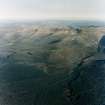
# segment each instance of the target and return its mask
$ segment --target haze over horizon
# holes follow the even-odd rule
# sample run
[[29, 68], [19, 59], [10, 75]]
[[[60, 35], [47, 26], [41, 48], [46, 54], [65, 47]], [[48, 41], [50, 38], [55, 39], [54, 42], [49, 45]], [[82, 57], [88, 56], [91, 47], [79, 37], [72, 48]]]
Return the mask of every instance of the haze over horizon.
[[45, 0], [41, 1], [43, 0], [0, 0], [0, 20], [6, 19], [7, 20], [25, 20], [36, 20], [53, 19], [57, 19], [70, 20], [68, 19], [75, 20], [86, 20], [84, 19], [93, 20], [104, 20], [105, 18], [105, 10], [104, 5], [105, 7], [105, 1], [101, 0], [77, 0]]

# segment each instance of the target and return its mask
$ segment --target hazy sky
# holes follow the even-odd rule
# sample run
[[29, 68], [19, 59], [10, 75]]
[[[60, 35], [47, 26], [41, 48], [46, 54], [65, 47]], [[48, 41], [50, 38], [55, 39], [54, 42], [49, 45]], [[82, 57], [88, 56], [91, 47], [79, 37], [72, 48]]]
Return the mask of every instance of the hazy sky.
[[105, 17], [105, 0], [0, 0], [0, 19], [34, 19], [32, 20], [37, 19], [103, 19], [104, 21]]

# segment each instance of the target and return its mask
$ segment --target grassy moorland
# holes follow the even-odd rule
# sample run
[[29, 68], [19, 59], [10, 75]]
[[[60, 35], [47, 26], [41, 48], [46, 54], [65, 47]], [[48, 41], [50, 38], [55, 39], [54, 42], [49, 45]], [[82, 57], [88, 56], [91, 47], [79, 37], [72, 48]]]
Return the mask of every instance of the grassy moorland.
[[80, 27], [78, 28], [70, 26], [64, 25], [49, 25], [27, 24], [23, 23], [25, 24], [13, 24], [5, 26], [1, 26], [0, 29], [0, 94], [0, 104], [3, 105], [62, 105], [66, 104], [65, 96], [64, 93], [64, 89], [68, 80], [69, 76], [75, 67], [80, 63], [83, 58], [89, 57], [97, 53], [97, 50], [98, 42], [103, 34], [105, 33], [105, 27], [92, 26]]

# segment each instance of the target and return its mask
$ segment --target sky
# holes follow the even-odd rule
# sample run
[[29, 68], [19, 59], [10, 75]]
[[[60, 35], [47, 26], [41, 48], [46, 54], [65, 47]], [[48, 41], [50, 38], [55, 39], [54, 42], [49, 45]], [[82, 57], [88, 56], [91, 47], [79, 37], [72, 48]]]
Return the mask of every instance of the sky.
[[65, 19], [63, 20], [70, 19], [78, 19], [76, 20], [83, 19], [95, 19], [104, 20], [105, 18], [105, 0], [0, 0], [0, 19], [11, 19], [18, 20], [27, 19], [31, 20], [42, 19]]

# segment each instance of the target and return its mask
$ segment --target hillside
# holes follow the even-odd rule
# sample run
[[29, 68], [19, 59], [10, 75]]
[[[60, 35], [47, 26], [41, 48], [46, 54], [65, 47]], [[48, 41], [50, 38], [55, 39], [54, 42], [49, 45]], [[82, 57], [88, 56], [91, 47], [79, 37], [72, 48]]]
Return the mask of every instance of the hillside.
[[5, 105], [34, 105], [32, 104], [39, 105], [62, 105], [68, 101], [65, 100], [64, 91], [65, 87], [68, 82], [70, 77], [69, 77], [74, 70], [74, 68], [78, 66], [82, 60], [88, 57], [90, 57], [97, 53], [97, 51], [98, 43], [100, 39], [105, 33], [105, 27], [103, 26], [93, 26], [95, 25], [80, 27], [73, 27], [72, 25], [45, 23], [47, 24], [31, 23], [11, 23], [13, 24], [8, 24], [1, 26], [0, 27], [0, 93], [1, 91], [0, 100], [0, 104]]

